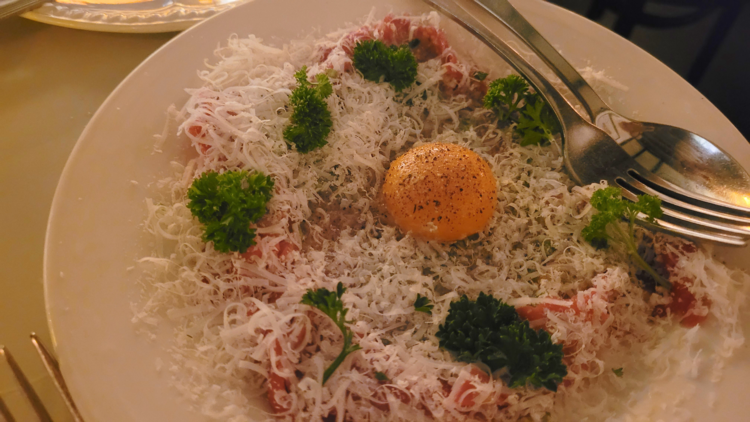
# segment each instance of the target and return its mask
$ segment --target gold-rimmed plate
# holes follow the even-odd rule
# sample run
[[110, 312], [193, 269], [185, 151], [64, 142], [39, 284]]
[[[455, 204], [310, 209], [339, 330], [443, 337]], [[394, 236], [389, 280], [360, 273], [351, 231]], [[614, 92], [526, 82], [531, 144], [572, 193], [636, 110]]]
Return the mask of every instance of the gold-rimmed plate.
[[[254, 0], [199, 24], [175, 38], [145, 61], [114, 91], [92, 119], [76, 145], [62, 175], [51, 210], [45, 253], [45, 290], [49, 320], [62, 370], [83, 417], [89, 422], [204, 421], [208, 418], [188, 409], [197, 403], [186, 403], [170, 384], [170, 354], [165, 349], [173, 335], [168, 321], [161, 324], [153, 339], [136, 331], [131, 304], [141, 299], [137, 273], [132, 269], [148, 249], [142, 227], [147, 212], [145, 203], [149, 184], [170, 174], [169, 161], [180, 160], [192, 152], [188, 142], [164, 144], [162, 153], [154, 154], [155, 134], [163, 133], [169, 105], [182, 105], [189, 98], [184, 88], [201, 86], [197, 72], [214, 54], [214, 49], [234, 34], [243, 37], [252, 33], [277, 47], [286, 40], [334, 30], [362, 20], [374, 7], [377, 17], [392, 11], [429, 11], [419, 0]], [[605, 99], [618, 111], [631, 116], [681, 126], [716, 140], [720, 146], [750, 168], [750, 156], [745, 139], [714, 106], [679, 76], [636, 46], [598, 25], [548, 3], [528, 0], [515, 2], [532, 23], [577, 66], [590, 65], [625, 87]], [[733, 358], [719, 386], [712, 386], [708, 377], [684, 381], [695, 384], [695, 399], [689, 404], [697, 421], [742, 420], [750, 413], [750, 401], [743, 399], [750, 373], [750, 353], [746, 347]], [[715, 249], [715, 253], [728, 264], [750, 268], [749, 249]], [[742, 322], [746, 332], [750, 330], [750, 320]], [[716, 397], [715, 409], [710, 408], [710, 397]], [[662, 420], [677, 420], [667, 415]]]
[[229, 9], [248, 0], [57, 0], [44, 4], [40, 7], [22, 15], [23, 17], [40, 22], [70, 28], [104, 32], [143, 33], [173, 32], [183, 30], [218, 13]]

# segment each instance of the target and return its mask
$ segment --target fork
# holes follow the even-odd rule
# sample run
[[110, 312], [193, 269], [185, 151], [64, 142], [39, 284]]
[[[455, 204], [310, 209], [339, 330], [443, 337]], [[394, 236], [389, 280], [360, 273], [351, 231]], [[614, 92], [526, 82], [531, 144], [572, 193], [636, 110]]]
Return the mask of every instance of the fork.
[[[546, 63], [579, 100], [593, 124], [609, 133], [634, 159], [660, 177], [682, 189], [681, 194], [687, 202], [696, 201], [717, 200], [734, 211], [746, 214], [750, 213], [750, 176], [736, 160], [705, 138], [688, 130], [660, 123], [635, 121], [612, 110], [576, 70], [507, 0], [475, 0], [500, 22], [512, 31]], [[671, 196], [666, 196], [662, 200], [670, 203]], [[655, 179], [660, 184], [664, 183]]]
[[611, 186], [620, 186], [624, 198], [637, 202], [637, 193], [651, 194], [663, 198], [669, 195], [669, 201], [663, 200], [664, 217], [656, 220], [655, 225], [639, 218], [639, 223], [652, 229], [733, 246], [745, 246], [750, 235], [750, 208], [746, 213], [724, 206], [704, 197], [704, 202], [688, 203], [681, 200], [683, 191], [655, 175], [630, 156], [608, 133], [585, 120], [542, 74], [533, 67], [497, 35], [484, 20], [488, 17], [487, 11], [471, 0], [423, 0], [451, 18], [477, 37], [502, 57], [532, 84], [538, 93], [544, 97], [556, 114], [562, 129], [564, 163], [573, 180], [583, 185], [605, 181]]
[[[74, 403], [60, 372], [58, 361], [52, 356], [44, 345], [40, 341], [35, 333], [30, 333], [31, 341], [41, 358], [58, 391], [62, 397], [75, 422], [84, 422]], [[0, 346], [0, 354], [5, 360], [24, 394], [31, 405], [34, 412], [41, 422], [54, 422], [37, 394], [10, 352], [5, 346]], [[1, 397], [0, 399], [0, 418], [6, 422], [15, 422], [15, 419]]]
[[585, 109], [592, 123], [605, 131], [640, 164], [648, 169], [648, 174], [643, 175], [642, 186], [621, 186], [635, 193], [648, 193], [658, 197], [669, 207], [681, 209], [699, 215], [703, 211], [707, 217], [716, 220], [728, 220], [746, 225], [750, 224], [750, 177], [741, 164], [708, 140], [690, 131], [677, 127], [658, 123], [635, 121], [613, 111], [563, 56], [506, 0], [474, 0], [501, 23], [511, 30], [547, 64], [568, 87]]

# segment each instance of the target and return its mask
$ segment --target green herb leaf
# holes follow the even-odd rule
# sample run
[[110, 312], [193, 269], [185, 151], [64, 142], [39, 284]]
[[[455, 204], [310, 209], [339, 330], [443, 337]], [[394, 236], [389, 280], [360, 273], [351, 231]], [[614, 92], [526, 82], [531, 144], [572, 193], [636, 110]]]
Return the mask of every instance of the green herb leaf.
[[510, 75], [505, 78], [498, 79], [490, 83], [487, 93], [484, 98], [484, 107], [495, 111], [500, 121], [516, 121], [516, 133], [521, 137], [521, 146], [536, 145], [542, 145], [549, 142], [553, 138], [554, 134], [560, 132], [560, 125], [553, 111], [540, 95], [530, 92], [528, 85], [524, 79], [517, 75]]
[[607, 248], [609, 236], [607, 233], [607, 226], [612, 223], [618, 221], [620, 217], [606, 213], [598, 213], [593, 215], [589, 224], [583, 229], [581, 233], [585, 240], [589, 242], [598, 249]]
[[416, 81], [417, 71], [417, 61], [407, 44], [400, 47], [389, 47], [381, 41], [375, 40], [367, 40], [356, 43], [353, 53], [353, 65], [368, 80], [376, 82], [384, 81], [391, 84], [397, 93], [411, 86]]
[[519, 119], [516, 127], [516, 131], [522, 138], [520, 145], [524, 146], [533, 145], [544, 145], [553, 139], [554, 134], [560, 131], [560, 126], [552, 110], [542, 98], [536, 94], [527, 96], [525, 106], [523, 110], [519, 115]]
[[567, 374], [567, 369], [562, 361], [563, 357], [562, 346], [552, 343], [549, 333], [543, 330], [535, 330], [529, 327], [528, 321], [522, 321], [513, 307], [481, 292], [476, 301], [471, 300], [465, 295], [458, 301], [451, 303], [448, 315], [444, 324], [440, 326], [436, 336], [440, 339], [440, 346], [452, 352], [457, 360], [467, 362], [481, 362], [488, 366], [491, 372], [506, 368], [509, 376], [508, 385], [513, 388], [529, 385], [539, 388], [543, 387], [553, 391], [557, 391], [557, 386]]
[[307, 78], [307, 69], [305, 65], [294, 75], [300, 85], [290, 95], [289, 102], [293, 109], [290, 119], [290, 125], [285, 128], [283, 134], [286, 141], [295, 146], [299, 152], [306, 153], [323, 146], [327, 144], [326, 138], [330, 132], [332, 125], [331, 114], [327, 107], [326, 98], [332, 94], [333, 89], [329, 79], [325, 73], [317, 74], [315, 84], [310, 83]]
[[414, 304], [415, 310], [417, 312], [421, 312], [426, 313], [431, 315], [434, 305], [430, 304], [430, 300], [426, 297], [422, 297], [420, 294], [418, 294]]
[[385, 374], [386, 373], [376, 371], [375, 374], [375, 378], [379, 381], [390, 381], [389, 377]]
[[[660, 199], [649, 195], [638, 195], [638, 202], [634, 203], [622, 198], [620, 189], [616, 187], [608, 187], [594, 192], [591, 199], [591, 205], [599, 212], [592, 216], [590, 223], [582, 230], [581, 234], [583, 238], [597, 248], [605, 247], [612, 243], [620, 245], [631, 258], [634, 264], [649, 274], [661, 286], [667, 289], [671, 289], [671, 283], [659, 274], [646, 262], [640, 257], [634, 234], [634, 225], [639, 213], [643, 213], [648, 221], [655, 223], [655, 219], [663, 215]], [[620, 223], [624, 218], [627, 222], [627, 230], [622, 229]]]
[[205, 242], [213, 241], [215, 250], [222, 252], [236, 251], [242, 253], [246, 252], [249, 247], [255, 244], [255, 229], [250, 228], [250, 224], [258, 221], [267, 211], [266, 206], [272, 195], [274, 180], [258, 172], [249, 173], [244, 171], [228, 171], [221, 174], [211, 171], [203, 174], [193, 182], [187, 194], [190, 201], [187, 206], [191, 212], [205, 227], [203, 238]]
[[528, 86], [524, 79], [517, 75], [509, 75], [508, 77], [494, 80], [490, 84], [487, 93], [484, 98], [484, 107], [495, 111], [498, 115], [499, 120], [504, 121], [510, 119], [512, 113], [516, 112], [519, 108], [520, 104], [524, 99], [528, 93]]
[[657, 197], [649, 195], [638, 195], [638, 203], [628, 203], [635, 209], [635, 216], [639, 212], [645, 214], [647, 220], [651, 223], [656, 223], [654, 219], [663, 217], [663, 211], [661, 207], [661, 200]]
[[344, 345], [340, 354], [325, 371], [323, 377], [322, 384], [325, 384], [333, 373], [349, 354], [361, 349], [358, 344], [352, 344], [353, 333], [344, 325], [351, 322], [346, 320], [346, 315], [349, 309], [345, 309], [341, 298], [346, 289], [339, 281], [336, 291], [332, 292], [324, 288], [314, 290], [308, 289], [300, 303], [315, 307], [331, 318], [341, 331], [344, 338]]
[[612, 372], [618, 377], [622, 377], [623, 375], [623, 368], [621, 367], [622, 368], [612, 369]]
[[474, 73], [473, 78], [479, 81], [483, 81], [488, 75], [488, 73], [479, 71], [478, 71]]
[[320, 73], [315, 76], [317, 82], [317, 86], [316, 86], [318, 93], [322, 98], [326, 98], [333, 94], [333, 88], [330, 82], [328, 75], [325, 73]]

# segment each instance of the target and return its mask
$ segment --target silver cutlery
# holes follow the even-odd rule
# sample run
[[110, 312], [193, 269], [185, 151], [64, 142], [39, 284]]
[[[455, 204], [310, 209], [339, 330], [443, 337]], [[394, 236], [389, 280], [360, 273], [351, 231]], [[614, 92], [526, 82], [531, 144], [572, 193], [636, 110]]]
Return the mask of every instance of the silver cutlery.
[[[727, 203], [694, 193], [664, 180], [627, 153], [615, 139], [606, 132], [583, 118], [551, 84], [547, 79], [490, 29], [485, 20], [497, 18], [472, 0], [424, 0], [460, 24], [476, 36], [502, 57], [532, 84], [551, 106], [561, 124], [562, 130], [564, 159], [567, 170], [576, 182], [582, 184], [596, 183], [605, 180], [612, 186], [621, 186], [624, 198], [635, 201], [640, 192], [662, 197], [665, 217], [657, 220], [658, 225], [651, 228], [681, 235], [736, 246], [745, 246], [750, 235], [750, 209], [735, 204]], [[750, 198], [750, 176], [741, 193]], [[741, 167], [729, 158], [746, 175]], [[641, 142], [643, 135], [635, 140]]]
[[67, 386], [63, 378], [58, 361], [41, 342], [36, 334], [32, 332], [30, 336], [31, 341], [38, 353], [49, 375], [50, 375], [57, 390], [62, 397], [64, 402], [75, 422], [84, 422], [74, 402]]
[[6, 18], [22, 14], [42, 6], [46, 2], [50, 0], [8, 0], [4, 1], [0, 1], [0, 20]]
[[[31, 341], [41, 358], [58, 391], [62, 397], [75, 422], [84, 422], [74, 403], [60, 371], [58, 362], [40, 341], [35, 333], [31, 333]], [[37, 417], [42, 422], [54, 422], [46, 409], [46, 408], [10, 352], [6, 347], [0, 345], [0, 355], [6, 362]], [[0, 397], [0, 415], [1, 419], [7, 422], [14, 422], [15, 419], [6, 405]]]
[[609, 107], [566, 59], [506, 0], [475, 0], [523, 41], [555, 72], [582, 104], [594, 124], [608, 133], [638, 162], [658, 177], [648, 177], [641, 181], [645, 186], [639, 190], [652, 188], [655, 192], [644, 192], [656, 195], [660, 194], [663, 201], [692, 211], [701, 212], [684, 206], [689, 203], [727, 215], [711, 215], [718, 218], [725, 218], [750, 225], [750, 218], [732, 219], [735, 214], [741, 217], [750, 217], [750, 176], [737, 161], [714, 144], [699, 135], [681, 128], [657, 123], [635, 121], [617, 113]]
[[[45, 407], [21, 369], [8, 349], [4, 346], [0, 348], [0, 354], [6, 361], [19, 385], [20, 385], [22, 391], [31, 405], [34, 411], [41, 422], [53, 422]], [[1, 407], [3, 416], [6, 420], [15, 421], [4, 402]]]

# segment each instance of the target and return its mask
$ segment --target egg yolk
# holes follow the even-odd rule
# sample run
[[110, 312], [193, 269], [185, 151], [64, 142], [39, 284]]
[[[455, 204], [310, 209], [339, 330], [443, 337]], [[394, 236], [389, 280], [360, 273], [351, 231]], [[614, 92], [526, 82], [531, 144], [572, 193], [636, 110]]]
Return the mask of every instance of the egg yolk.
[[393, 162], [387, 172], [382, 190], [384, 203], [393, 221], [404, 231], [423, 239], [447, 242], [457, 241], [484, 229], [493, 214], [497, 200], [496, 181], [488, 163], [470, 149], [453, 144], [431, 143], [411, 149]]

